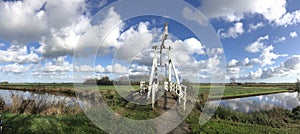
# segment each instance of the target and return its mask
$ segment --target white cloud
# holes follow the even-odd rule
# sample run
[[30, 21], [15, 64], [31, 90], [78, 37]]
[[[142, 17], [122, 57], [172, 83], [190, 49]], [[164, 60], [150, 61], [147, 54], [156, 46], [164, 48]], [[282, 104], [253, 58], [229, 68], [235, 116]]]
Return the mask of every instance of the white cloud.
[[120, 74], [128, 73], [128, 68], [124, 66], [120, 65], [122, 64], [116, 63], [113, 65], [109, 65], [105, 68], [105, 72], [109, 73], [113, 73]]
[[[100, 50], [99, 55], [112, 54], [119, 49], [121, 50], [119, 59], [137, 56], [133, 55], [141, 52], [146, 48], [150, 48], [155, 44], [160, 44], [159, 40], [161, 36], [161, 29], [154, 28], [149, 31], [149, 22], [142, 22], [137, 25], [130, 28], [124, 32], [124, 25], [120, 15], [115, 11], [113, 7], [109, 9], [103, 20], [99, 20], [99, 24], [90, 24], [91, 18], [89, 13], [86, 9], [86, 5], [84, 0], [76, 0], [72, 1], [66, 0], [44, 0], [40, 1], [30, 0], [22, 1], [1, 1], [0, 14], [0, 18], [7, 18], [8, 21], [0, 21], [0, 39], [15, 41], [24, 44], [23, 42], [35, 41], [39, 43], [39, 48], [29, 48], [25, 45], [21, 46], [12, 45], [8, 50], [0, 50], [0, 62], [9, 62], [16, 63], [9, 66], [12, 70], [4, 67], [0, 68], [6, 72], [20, 73], [22, 69], [25, 72], [30, 71], [31, 67], [35, 67], [31, 74], [38, 77], [56, 78], [60, 80], [72, 78], [71, 75], [73, 68], [72, 62], [67, 60], [67, 56], [72, 56], [77, 44], [80, 38], [78, 49], [84, 49], [88, 48], [94, 50]], [[205, 54], [205, 47], [197, 38], [189, 38], [184, 40], [167, 40], [166, 45], [172, 45], [172, 56], [177, 64], [184, 65], [195, 64], [196, 61], [192, 55], [200, 55]], [[92, 71], [103, 73], [128, 73], [128, 68], [121, 64], [116, 64], [105, 66], [98, 65], [95, 67], [87, 66], [73, 67], [78, 71], [87, 73]], [[205, 61], [207, 70], [213, 66], [219, 64], [220, 60], [218, 55]], [[211, 55], [223, 53], [223, 49], [220, 48], [206, 49]], [[190, 15], [197, 12], [185, 8], [183, 15], [188, 15], [188, 18], [193, 20]], [[147, 66], [140, 65], [136, 69], [140, 71], [147, 71]], [[44, 59], [40, 64], [35, 64], [29, 67], [21, 64], [30, 63], [37, 63]], [[153, 52], [148, 55], [141, 54], [146, 57], [152, 62]], [[100, 43], [104, 40], [103, 44]]]
[[88, 65], [82, 65], [84, 66], [77, 67], [76, 66], [74, 71], [83, 72], [97, 72], [101, 73], [105, 72], [105, 68], [100, 65], [98, 65], [94, 67], [92, 67]]
[[228, 66], [236, 66], [239, 61], [235, 59], [231, 59], [233, 60], [229, 61]]
[[276, 25], [285, 26], [296, 24], [300, 23], [300, 10], [297, 10], [293, 12], [287, 12], [286, 8], [287, 6], [287, 1], [285, 0], [242, 0], [244, 1], [236, 0], [228, 0], [224, 1], [218, 0], [203, 0], [200, 7], [198, 8], [207, 16], [211, 19], [216, 18], [220, 18], [231, 22], [238, 21], [239, 21], [249, 14], [259, 14], [261, 15], [267, 20], [271, 23], [275, 23]]
[[[80, 15], [73, 19], [73, 22], [66, 26], [59, 29], [52, 29], [50, 35], [43, 37], [40, 43], [42, 46], [38, 50], [44, 57], [48, 57], [50, 58], [68, 55], [72, 55], [75, 48], [83, 54], [96, 54], [97, 50], [102, 50], [97, 55], [105, 55], [111, 53], [111, 48], [119, 48], [121, 44], [118, 40], [120, 36], [120, 32], [123, 26], [122, 21], [119, 14], [115, 12], [113, 7], [107, 10], [107, 14], [103, 20], [99, 21], [99, 24], [90, 24], [91, 19], [87, 16]], [[85, 50], [89, 50], [93, 51], [92, 53]]]
[[[91, 49], [95, 54], [94, 50], [101, 50], [101, 52], [97, 54], [100, 55], [105, 55], [111, 53], [111, 48], [115, 48], [115, 49], [119, 48], [121, 44], [118, 40], [120, 36], [122, 29], [124, 25], [120, 15], [116, 12], [115, 11], [113, 7], [112, 7], [108, 9], [107, 14], [103, 20], [99, 21], [100, 23], [95, 25], [89, 26], [85, 32], [81, 37], [80, 42], [79, 40], [77, 49], [80, 50], [87, 49]], [[86, 52], [84, 53], [90, 54], [90, 52]]]
[[219, 71], [218, 68], [219, 64], [221, 63], [220, 58], [220, 57], [216, 55], [212, 57], [211, 57], [206, 60], [202, 60], [197, 62], [198, 67], [200, 70], [210, 74], [215, 74]]
[[199, 23], [201, 25], [207, 26], [208, 25], [205, 20], [202, 20], [205, 18], [201, 17], [201, 14], [196, 12], [199, 12], [196, 10], [194, 10], [188, 7], [185, 7], [182, 12], [183, 16], [185, 19]]
[[260, 67], [258, 70], [254, 71], [250, 71], [249, 74], [239, 77], [239, 79], [243, 79], [247, 80], [252, 79], [266, 79], [274, 77], [279, 77], [291, 75], [295, 74], [299, 75], [300, 73], [299, 68], [300, 70], [300, 56], [298, 55], [294, 55], [290, 57], [286, 60], [287, 61], [281, 63], [280, 65], [266, 69], [262, 70]]
[[193, 54], [201, 55], [205, 54], [204, 48], [206, 47], [197, 39], [192, 37], [193, 38], [189, 38], [182, 41], [183, 40], [177, 40], [173, 41], [171, 40], [167, 40], [165, 43], [167, 47], [170, 46], [172, 47], [171, 53], [171, 57], [176, 60], [176, 61], [179, 65], [180, 66], [184, 66], [190, 63], [193, 63], [194, 59], [193, 58]]
[[257, 25], [251, 24], [249, 26], [248, 32], [251, 32], [263, 27], [264, 27], [264, 25], [261, 21], [260, 23], [255, 24]]
[[[236, 0], [229, 0], [225, 1], [215, 0], [203, 0], [201, 4], [200, 10], [206, 15], [210, 18], [222, 18], [229, 21], [236, 21], [242, 19], [246, 13], [255, 13], [262, 14], [266, 19], [271, 20], [275, 20], [280, 17], [286, 13], [285, 4], [286, 6], [286, 1], [284, 0], [246, 0], [242, 1]], [[231, 19], [231, 18], [235, 18], [236, 19]]]
[[148, 22], [141, 22], [136, 26], [138, 27], [134, 28], [135, 26], [132, 27], [125, 31], [126, 32], [121, 33], [118, 39], [120, 44], [120, 46], [115, 52], [115, 56], [114, 54], [115, 59], [120, 60], [131, 61], [133, 57], [138, 56], [138, 54], [141, 54], [141, 52], [152, 47], [153, 44], [152, 44], [154, 37], [155, 39], [157, 35], [156, 34], [157, 30], [155, 29], [149, 30], [148, 28], [150, 23]]
[[[165, 45], [167, 49], [170, 46], [172, 47], [170, 55], [171, 54], [171, 57], [173, 57], [180, 66], [185, 66], [186, 64], [193, 63], [194, 59], [193, 59], [193, 54], [201, 55], [206, 54], [205, 47], [198, 39], [192, 37], [184, 40], [175, 40], [173, 41], [171, 39], [168, 39], [165, 41]], [[148, 49], [140, 50], [141, 49], [137, 49], [137, 50], [129, 50], [135, 52], [135, 51], [140, 51], [133, 57], [133, 55], [129, 53], [127, 53], [129, 51], [128, 49], [136, 48], [135, 47], [128, 47], [128, 48], [121, 49], [122, 47], [119, 49], [123, 51], [122, 53], [125, 53], [123, 54], [123, 59], [124, 57], [128, 57], [126, 55], [132, 55], [131, 57], [135, 59], [131, 59], [131, 60], [134, 60], [135, 62], [138, 62], [139, 64], [150, 66], [152, 65], [152, 60], [154, 56], [154, 52], [153, 49], [150, 49], [151, 48], [151, 46], [161, 45], [161, 42], [160, 41], [156, 42], [154, 41], [147, 47]], [[221, 48], [216, 48], [209, 51], [213, 51], [211, 53], [220, 53], [223, 52]], [[163, 51], [164, 55], [167, 56], [167, 51]], [[140, 45], [140, 46], [136, 47], [138, 48], [143, 45], [140, 45], [140, 43], [137, 43], [137, 45]], [[160, 36], [157, 36], [161, 34], [155, 35], [154, 37], [160, 37]], [[128, 50], [128, 51], [124, 51], [124, 50]], [[120, 57], [120, 56], [117, 56], [117, 57]], [[146, 42], [146, 44], [148, 43]]]
[[49, 26], [47, 27], [50, 28], [59, 29], [72, 25], [74, 20], [78, 19], [78, 17], [82, 16], [82, 15], [85, 11], [86, 3], [85, 5], [85, 0], [47, 0], [47, 2], [45, 6], [46, 10], [47, 18]]
[[293, 55], [295, 56], [290, 56], [292, 57], [288, 58], [288, 60], [283, 63], [284, 67], [289, 70], [298, 70], [300, 67], [300, 55]]
[[[0, 18], [5, 18], [5, 21], [0, 21], [0, 38], [10, 41], [20, 42], [21, 44], [25, 44], [32, 41], [39, 42], [42, 46], [38, 50], [43, 56], [52, 58], [55, 57], [63, 56], [68, 54], [72, 54], [80, 34], [82, 33], [84, 28], [89, 22], [89, 13], [86, 12], [86, 5], [84, 0], [43, 0], [39, 1], [33, 0], [26, 0], [22, 1], [0, 1]], [[84, 16], [83, 13], [86, 13]]]
[[260, 37], [256, 40], [256, 41], [248, 45], [245, 50], [248, 52], [252, 53], [256, 53], [259, 52], [264, 48], [265, 44], [263, 42], [264, 40], [268, 40], [269, 39], [269, 35], [264, 36]]
[[252, 71], [250, 71], [248, 77], [246, 78], [251, 79], [257, 79], [261, 77], [263, 73], [262, 69], [260, 67], [258, 70], [254, 72]]
[[130, 74], [131, 75], [135, 76], [140, 75], [149, 75], [150, 73], [149, 74], [150, 70], [150, 67], [149, 66], [141, 65], [132, 64], [129, 70]]
[[73, 24], [69, 26], [61, 28], [62, 29], [53, 29], [49, 35], [43, 37], [40, 42], [41, 46], [37, 49], [44, 57], [51, 58], [60, 57], [58, 56], [72, 55], [75, 48], [77, 44], [81, 34], [85, 31], [85, 28], [89, 26], [89, 19], [85, 17], [81, 16], [76, 20], [74, 20]]
[[292, 31], [289, 35], [291, 36], [289, 37], [296, 38], [298, 35], [296, 31], [295, 31], [293, 33]]
[[30, 65], [25, 66], [17, 63], [13, 63], [15, 64], [9, 64], [4, 66], [0, 66], [0, 70], [3, 72], [9, 73], [9, 72], [13, 73], [18, 74], [26, 72], [30, 70], [32, 66], [32, 64]]
[[31, 48], [29, 54], [28, 51], [29, 51], [27, 47], [28, 46], [23, 46], [13, 45], [6, 50], [8, 51], [2, 50], [0, 50], [0, 63], [10, 62], [11, 63], [21, 63], [19, 64], [28, 63], [36, 63], [40, 61], [41, 59], [35, 52], [34, 54], [33, 48]]
[[214, 48], [210, 49], [208, 48], [206, 49], [207, 55], [212, 56], [217, 55], [225, 53], [224, 52], [223, 48]]
[[230, 77], [234, 77], [234, 78], [238, 77], [241, 72], [241, 69], [237, 67], [233, 68], [227, 68], [226, 71], [226, 75]]
[[286, 39], [286, 37], [279, 37], [275, 39], [274, 42], [276, 43], [280, 43], [285, 41]]
[[184, 39], [184, 43], [187, 45], [185, 45], [187, 49], [187, 51], [191, 53], [195, 53], [201, 55], [201, 54], [205, 54], [204, 48], [205, 48], [199, 40], [195, 38], [189, 38], [185, 40]]
[[71, 0], [73, 1], [65, 0], [42, 0], [38, 1], [34, 0], [26, 0], [22, 1], [0, 1], [0, 18], [5, 18], [5, 21], [0, 21], [0, 30], [1, 28], [0, 37], [3, 39], [11, 41], [16, 41], [22, 43], [26, 43], [32, 41], [39, 41], [43, 36], [48, 35], [53, 33], [52, 30], [56, 31], [62, 28], [69, 26], [80, 16], [85, 12], [85, 0]]
[[11, 41], [17, 41], [23, 43], [25, 43], [29, 41], [35, 41], [39, 39], [40, 39], [41, 35], [43, 35], [48, 32], [46, 19], [44, 19], [45, 15], [44, 11], [39, 11], [39, 8], [41, 8], [44, 2], [43, 0], [39, 1], [30, 0], [26, 0], [24, 1], [0, 1], [0, 18], [5, 18], [0, 23], [0, 37], [3, 39]]
[[222, 29], [218, 30], [219, 35], [224, 38], [235, 38], [243, 34], [244, 32], [243, 24], [242, 22], [238, 22], [236, 23], [235, 23], [233, 27], [230, 27], [225, 33], [224, 29]]
[[276, 24], [281, 25], [286, 27], [290, 25], [294, 25], [300, 23], [300, 10], [296, 10], [296, 11], [289, 13], [291, 12], [288, 12], [279, 18], [280, 19], [275, 20]]
[[284, 54], [283, 55], [275, 54], [276, 53], [270, 51], [273, 51], [274, 47], [272, 45], [270, 46], [269, 46], [263, 49], [263, 50], [259, 58], [260, 58], [261, 62], [261, 66], [271, 65], [276, 62], [272, 61], [275, 60], [280, 57], [283, 56], [288, 56]]
[[227, 67], [230, 68], [237, 68], [235, 67], [244, 68], [248, 68], [253, 67], [253, 66], [258, 64], [260, 63], [259, 59], [255, 58], [254, 58], [250, 60], [249, 58], [246, 58], [242, 60], [233, 59], [229, 61]]
[[56, 58], [58, 59], [54, 59], [54, 62], [47, 62], [44, 67], [43, 70], [45, 72], [69, 72], [73, 71], [73, 66], [70, 62], [66, 61], [65, 60], [66, 56], [62, 56], [60, 57]]

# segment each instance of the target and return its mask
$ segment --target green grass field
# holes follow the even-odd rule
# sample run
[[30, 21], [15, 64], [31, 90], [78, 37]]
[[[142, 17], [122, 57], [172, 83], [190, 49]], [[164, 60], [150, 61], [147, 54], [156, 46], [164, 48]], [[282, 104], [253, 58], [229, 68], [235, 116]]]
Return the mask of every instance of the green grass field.
[[[270, 112], [260, 112], [249, 114], [237, 112], [232, 112], [228, 110], [224, 109], [218, 109], [216, 113], [205, 125], [201, 126], [198, 123], [199, 118], [199, 114], [195, 108], [190, 115], [185, 119], [185, 123], [188, 125], [189, 133], [207, 133], [211, 134], [218, 133], [235, 133], [239, 134], [250, 133], [256, 134], [265, 133], [274, 133], [279, 134], [286, 133], [297, 134], [300, 130], [300, 118], [295, 118], [295, 113], [290, 112], [280, 109], [271, 110]], [[96, 126], [83, 114], [72, 115], [54, 116], [29, 115], [21, 114], [13, 114], [5, 113], [2, 118], [4, 123], [3, 128], [3, 133], [72, 133], [77, 134], [88, 133], [105, 133]], [[142, 114], [140, 117], [148, 115], [143, 115], [144, 111], [140, 111]], [[138, 119], [136, 116], [132, 119]]]
[[[224, 86], [223, 98], [226, 98], [243, 97], [256, 95], [273, 93], [287, 92], [292, 90], [287, 89], [294, 86], [293, 84], [267, 84], [269, 85], [258, 86], [248, 85], [232, 86]], [[6, 86], [13, 86], [20, 87], [31, 88], [35, 90], [40, 86], [47, 87], [46, 89], [53, 89], [61, 87], [61, 91], [65, 88], [73, 88], [73, 84], [69, 83], [65, 83], [67, 84], [10, 84]], [[119, 90], [124, 90], [135, 91], [139, 90], [139, 85], [127, 86], [128, 85], [122, 86], [102, 85], [98, 85], [98, 89], [101, 91], [105, 91], [116, 90], [116, 88]], [[211, 85], [205, 84], [195, 85], [189, 87], [192, 87], [194, 91], [195, 90], [199, 89], [199, 94], [209, 94], [211, 87]], [[95, 86], [91, 85], [83, 85], [84, 89], [88, 90], [89, 89], [96, 89]], [[219, 96], [212, 96], [212, 98], [217, 98], [221, 96]], [[59, 92], [59, 88], [57, 91]]]
[[75, 134], [90, 133], [104, 133], [103, 131], [98, 128], [83, 114], [74, 115], [54, 116], [47, 116], [35, 115], [15, 114], [11, 114], [5, 113], [2, 118], [3, 120], [3, 132], [6, 133], [13, 133], [11, 134], [20, 133], [47, 133], [51, 134], [58, 133], [70, 133]]
[[[247, 86], [224, 86], [223, 94], [223, 98], [239, 97], [243, 97], [256, 95], [272, 93], [288, 92], [290, 91], [287, 86], [280, 86], [277, 84], [276, 86], [275, 83], [273, 87], [272, 85], [268, 86], [253, 87]], [[210, 85], [194, 85], [193, 88], [198, 88], [199, 90], [199, 94], [209, 94], [211, 87]], [[289, 85], [290, 87], [294, 85]], [[216, 97], [218, 97], [217, 95]]]
[[[296, 133], [300, 131], [300, 120], [292, 118], [293, 113], [280, 111], [276, 116], [270, 116], [268, 112], [251, 115], [244, 113], [229, 112], [225, 110], [219, 112], [220, 115], [224, 114], [224, 118], [214, 117], [203, 126], [198, 126], [199, 112], [199, 107], [195, 107], [193, 111], [185, 121], [188, 125], [190, 133]], [[16, 114], [5, 111], [2, 118], [4, 123], [3, 128], [4, 133], [105, 133], [98, 128], [82, 113], [75, 115], [57, 115], [49, 116], [29, 114], [30, 115], [22, 114]], [[159, 113], [153, 112], [151, 106], [138, 106], [124, 101], [115, 91], [115, 86], [104, 86], [102, 85], [97, 88], [104, 93], [108, 104], [113, 110], [121, 114], [122, 116], [134, 119], [148, 119], [157, 117]], [[258, 94], [271, 93], [290, 91], [287, 86], [275, 85], [273, 86], [269, 85], [267, 86], [226, 86], [224, 92], [224, 97], [229, 97]], [[210, 85], [193, 86], [193, 88], [199, 88], [199, 93], [204, 94], [209, 93]], [[133, 87], [125, 86], [118, 86], [117, 88], [125, 90], [131, 90], [132, 87], [135, 91], [139, 89], [139, 85], [134, 85]], [[277, 120], [273, 120], [274, 117], [278, 118], [282, 118], [283, 126], [276, 124]], [[46, 85], [43, 86], [53, 86], [70, 87], [74, 85], [60, 85], [52, 84]], [[16, 84], [15, 86], [37, 86], [32, 84]], [[267, 121], [275, 123], [275, 126], [271, 124], [263, 124]], [[281, 117], [280, 115], [287, 115]], [[236, 120], [238, 119], [244, 119], [242, 120]]]

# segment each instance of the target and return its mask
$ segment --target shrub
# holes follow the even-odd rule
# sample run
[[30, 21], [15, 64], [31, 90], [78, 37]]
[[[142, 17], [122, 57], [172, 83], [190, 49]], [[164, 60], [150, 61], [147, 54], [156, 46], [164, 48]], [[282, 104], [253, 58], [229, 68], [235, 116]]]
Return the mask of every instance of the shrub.
[[292, 117], [295, 119], [298, 119], [299, 121], [300, 117], [300, 106], [297, 107], [292, 109], [292, 115], [293, 113]]
[[300, 91], [300, 80], [298, 79], [297, 80], [296, 85], [296, 89], [299, 93]]
[[[224, 108], [218, 108], [215, 113], [214, 116], [214, 118], [219, 119], [237, 122], [247, 123], [256, 124], [262, 125], [269, 126], [276, 128], [286, 127], [287, 125], [287, 123], [291, 123], [292, 121], [291, 116], [289, 115], [293, 114], [289, 111], [279, 107], [276, 107], [268, 111], [258, 111], [250, 113], [244, 113], [236, 111], [234, 111]], [[292, 111], [295, 113], [298, 113], [298, 117], [300, 117], [300, 105], [299, 108]]]

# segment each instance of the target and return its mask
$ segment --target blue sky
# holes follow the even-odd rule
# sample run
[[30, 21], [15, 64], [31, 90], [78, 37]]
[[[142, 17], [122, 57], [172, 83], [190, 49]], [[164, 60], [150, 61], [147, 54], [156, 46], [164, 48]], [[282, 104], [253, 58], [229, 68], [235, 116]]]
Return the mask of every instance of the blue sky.
[[[80, 0], [71, 1], [65, 0], [25, 0], [21, 1], [0, 1], [0, 18], [5, 21], [0, 22], [0, 76], [0, 81], [19, 82], [73, 82], [73, 71], [77, 72], [78, 80], [95, 77], [101, 77], [107, 75], [115, 79], [130, 75], [148, 75], [150, 70], [152, 50], [148, 48], [160, 42], [164, 21], [169, 22], [170, 37], [166, 44], [174, 47], [174, 54], [179, 70], [183, 71], [185, 67], [197, 67], [199, 70], [198, 74], [201, 82], [209, 82], [212, 74], [222, 70], [226, 70], [226, 82], [233, 78], [240, 82], [295, 82], [300, 76], [300, 47], [299, 43], [300, 23], [300, 1], [296, 0], [230, 0], [226, 1], [218, 0], [186, 0], [184, 4], [190, 4], [181, 9], [175, 1], [166, 8], [174, 13], [173, 14], [143, 15], [147, 8], [141, 3], [130, 5], [123, 9], [118, 5], [118, 1], [103, 0], [99, 1], [89, 0], [90, 1]], [[205, 25], [205, 18], [195, 16], [195, 10], [200, 10], [210, 23]], [[212, 46], [211, 37], [212, 41], [216, 36], [220, 39], [222, 46]], [[141, 15], [130, 19], [126, 19], [131, 11]], [[189, 24], [181, 24], [173, 16], [183, 19]], [[200, 26], [196, 29], [190, 29], [189, 25], [196, 23]], [[152, 13], [164, 12], [164, 8], [158, 8]], [[72, 59], [78, 55], [77, 50], [82, 59], [78, 58]], [[223, 62], [221, 55], [226, 56]], [[213, 54], [207, 57], [207, 53]], [[225, 66], [219, 65], [224, 62]], [[160, 6], [166, 4], [162, 2]]]

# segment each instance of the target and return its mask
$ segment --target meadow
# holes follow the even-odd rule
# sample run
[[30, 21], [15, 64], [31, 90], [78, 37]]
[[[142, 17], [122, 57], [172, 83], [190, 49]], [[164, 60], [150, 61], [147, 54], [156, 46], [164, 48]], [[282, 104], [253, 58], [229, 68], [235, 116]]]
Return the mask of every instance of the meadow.
[[[199, 116], [206, 100], [208, 96], [202, 97], [209, 93], [210, 85], [194, 85], [193, 88], [199, 88], [199, 100], [195, 105], [192, 111], [182, 124], [169, 133], [174, 133], [179, 130], [184, 130], [188, 133], [296, 133], [300, 131], [300, 106], [291, 111], [281, 108], [277, 108], [267, 111], [262, 111], [250, 113], [244, 113], [221, 108], [217, 109], [213, 117], [205, 125], [201, 126], [198, 124]], [[64, 106], [60, 105], [61, 112], [59, 113], [54, 112], [50, 115], [45, 113], [43, 108], [52, 109], [55, 111], [58, 110], [48, 105], [39, 109], [40, 112], [35, 112], [34, 108], [27, 109], [27, 112], [20, 113], [20, 110], [25, 111], [23, 104], [16, 104], [14, 108], [7, 108], [2, 110], [3, 128], [3, 133], [105, 133], [96, 126], [88, 119], [84, 113], [77, 108], [75, 112], [69, 109], [65, 110]], [[98, 88], [108, 105], [116, 112], [125, 117], [138, 120], [155, 118], [161, 114], [159, 110], [152, 110], [151, 105], [142, 106], [128, 102], [118, 95], [113, 86], [105, 85], [97, 87]], [[291, 90], [292, 84], [276, 84], [272, 85], [233, 85], [226, 85], [224, 92], [224, 98], [229, 97], [243, 97], [253, 95], [292, 91]], [[72, 85], [62, 85], [51, 84], [45, 85], [23, 84], [15, 84], [10, 86], [32, 88], [34, 89], [38, 86], [44, 86], [48, 89], [52, 87], [67, 88], [72, 88]], [[135, 85], [133, 88], [138, 91], [139, 86]], [[120, 88], [128, 89], [127, 85]], [[28, 105], [32, 105], [34, 103], [25, 103]], [[44, 104], [36, 104], [38, 107]]]

